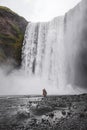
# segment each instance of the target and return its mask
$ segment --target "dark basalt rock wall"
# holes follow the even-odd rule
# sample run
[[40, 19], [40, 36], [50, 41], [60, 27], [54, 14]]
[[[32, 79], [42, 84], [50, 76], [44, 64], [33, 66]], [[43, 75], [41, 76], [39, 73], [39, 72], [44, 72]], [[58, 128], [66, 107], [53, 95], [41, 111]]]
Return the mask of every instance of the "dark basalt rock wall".
[[20, 66], [21, 62], [21, 52], [22, 44], [24, 36], [25, 30], [27, 25], [27, 21], [22, 17], [21, 17], [9, 9], [5, 7], [0, 6], [0, 64], [4, 63], [5, 64], [11, 64], [11, 65], [13, 64], [15, 66]]

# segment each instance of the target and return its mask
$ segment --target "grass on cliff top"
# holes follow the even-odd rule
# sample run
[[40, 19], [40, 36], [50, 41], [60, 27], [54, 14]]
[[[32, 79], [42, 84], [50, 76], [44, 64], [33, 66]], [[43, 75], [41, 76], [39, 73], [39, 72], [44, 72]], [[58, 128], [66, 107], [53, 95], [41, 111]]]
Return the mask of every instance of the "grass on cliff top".
[[0, 6], [0, 10], [3, 10], [9, 13], [19, 16], [19, 17], [23, 18], [23, 17], [18, 15], [18, 14], [7, 7], [3, 6]]
[[3, 10], [9, 13], [11, 13], [18, 16], [19, 15], [7, 7], [3, 6], [0, 6], [0, 10]]

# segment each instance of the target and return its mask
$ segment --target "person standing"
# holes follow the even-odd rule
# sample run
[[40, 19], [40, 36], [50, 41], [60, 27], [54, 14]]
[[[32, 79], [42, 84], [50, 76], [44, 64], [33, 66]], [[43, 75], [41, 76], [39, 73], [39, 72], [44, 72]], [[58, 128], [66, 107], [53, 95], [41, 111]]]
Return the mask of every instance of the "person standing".
[[43, 96], [46, 97], [47, 96], [47, 92], [45, 88], [43, 90]]

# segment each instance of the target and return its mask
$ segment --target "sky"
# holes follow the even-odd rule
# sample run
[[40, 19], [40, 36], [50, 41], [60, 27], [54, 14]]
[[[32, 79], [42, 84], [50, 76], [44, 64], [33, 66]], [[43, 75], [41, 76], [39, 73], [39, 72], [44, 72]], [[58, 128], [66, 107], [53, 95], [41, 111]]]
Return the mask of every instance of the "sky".
[[64, 15], [65, 13], [66, 12], [72, 8], [80, 2], [82, 0], [0, 0], [0, 6], [6, 6], [8, 7], [17, 13], [25, 18], [26, 20], [34, 22], [42, 21], [45, 22], [43, 21], [48, 21], [57, 16]]

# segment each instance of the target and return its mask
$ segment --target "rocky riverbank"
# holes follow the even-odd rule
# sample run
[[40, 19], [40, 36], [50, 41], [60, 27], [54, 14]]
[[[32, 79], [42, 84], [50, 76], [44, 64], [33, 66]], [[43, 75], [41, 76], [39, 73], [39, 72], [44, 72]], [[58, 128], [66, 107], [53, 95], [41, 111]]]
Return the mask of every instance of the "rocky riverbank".
[[81, 94], [83, 95], [61, 96], [49, 96], [45, 98], [44, 98], [40, 96], [20, 96], [10, 97], [12, 96], [6, 97], [1, 97], [0, 100], [0, 130], [87, 130], [87, 94]]

